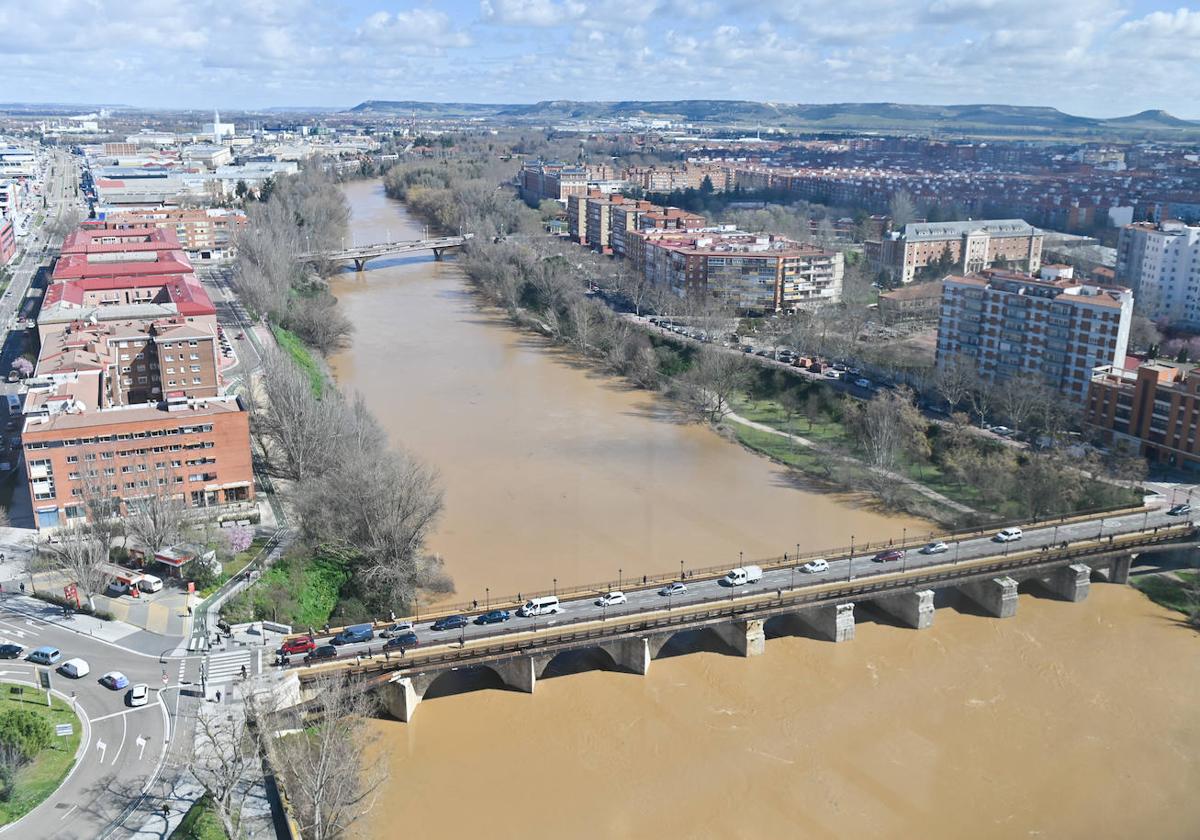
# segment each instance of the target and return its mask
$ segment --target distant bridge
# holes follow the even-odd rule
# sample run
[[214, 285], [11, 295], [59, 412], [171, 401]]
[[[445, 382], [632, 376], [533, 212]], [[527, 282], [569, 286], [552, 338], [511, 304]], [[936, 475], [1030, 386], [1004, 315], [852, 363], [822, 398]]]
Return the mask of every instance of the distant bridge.
[[[1070, 518], [1029, 528], [1020, 542], [999, 544], [982, 535], [947, 536], [948, 551], [930, 556], [911, 551], [904, 563], [871, 563], [872, 555], [851, 551], [827, 554], [829, 571], [817, 574], [797, 573], [805, 557], [765, 561], [763, 581], [736, 589], [717, 585], [718, 571], [627, 581], [628, 604], [602, 609], [592, 602], [609, 584], [585, 591], [562, 592], [564, 612], [553, 616], [481, 625], [440, 633], [418, 626], [421, 644], [403, 654], [381, 656], [381, 641], [344, 647], [342, 657], [327, 666], [293, 668], [300, 689], [315, 688], [331, 670], [347, 672], [379, 691], [390, 714], [406, 722], [435, 680], [461, 668], [489, 669], [501, 685], [529, 693], [554, 658], [591, 649], [610, 667], [644, 675], [662, 647], [680, 632], [705, 630], [715, 634], [731, 651], [744, 656], [762, 654], [767, 634], [800, 632], [837, 642], [854, 638], [855, 605], [868, 603], [900, 624], [919, 629], [932, 625], [936, 590], [956, 590], [984, 614], [1003, 618], [1015, 615], [1019, 583], [1035, 580], [1042, 589], [1070, 602], [1085, 599], [1092, 578], [1125, 584], [1134, 557], [1197, 541], [1195, 524], [1148, 508], [1095, 517]], [[672, 598], [656, 594], [657, 587], [671, 579], [686, 580], [687, 590]], [[494, 601], [463, 612], [484, 612]]]
[[356, 271], [363, 271], [369, 259], [383, 256], [428, 250], [432, 251], [436, 260], [440, 260], [444, 251], [450, 248], [460, 247], [473, 237], [473, 233], [460, 235], [418, 240], [377, 243], [330, 251], [310, 251], [299, 254], [297, 258], [305, 263], [323, 260], [339, 262], [344, 261], [352, 261]]

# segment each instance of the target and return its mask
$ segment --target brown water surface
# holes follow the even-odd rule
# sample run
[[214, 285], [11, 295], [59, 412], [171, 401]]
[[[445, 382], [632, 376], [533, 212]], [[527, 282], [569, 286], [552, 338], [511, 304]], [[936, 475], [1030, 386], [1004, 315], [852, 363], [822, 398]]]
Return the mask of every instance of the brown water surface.
[[[1085, 603], [1069, 604], [1025, 594], [1016, 617], [1002, 621], [941, 607], [932, 629], [918, 632], [876, 621], [861, 607], [857, 639], [841, 646], [789, 635], [769, 639], [764, 657], [731, 657], [703, 637], [654, 661], [647, 677], [596, 670], [542, 679], [534, 696], [490, 689], [427, 699], [411, 724], [373, 721], [374, 746], [393, 777], [357, 835], [389, 839], [414, 833], [501, 837], [1100, 837], [1194, 838], [1200, 836], [1200, 713], [1200, 638], [1130, 588], [1096, 585]], [[797, 489], [783, 471], [698, 427], [679, 424], [662, 401], [590, 372], [476, 304], [454, 265], [422, 257], [380, 262], [363, 276], [343, 275], [334, 288], [358, 328], [353, 347], [332, 361], [342, 386], [363, 392], [393, 437], [441, 468], [448, 509], [433, 541], [466, 598], [561, 583], [675, 568], [679, 560], [704, 566], [783, 551], [887, 538], [921, 523], [886, 516], [854, 499]], [[358, 241], [418, 236], [422, 227], [384, 197], [376, 181], [348, 185]]]

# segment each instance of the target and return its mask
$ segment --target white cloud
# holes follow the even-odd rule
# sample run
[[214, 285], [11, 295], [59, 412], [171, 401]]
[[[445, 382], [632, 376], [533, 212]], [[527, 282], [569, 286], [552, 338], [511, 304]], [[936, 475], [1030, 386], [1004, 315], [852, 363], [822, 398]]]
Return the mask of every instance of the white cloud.
[[420, 8], [393, 13], [379, 11], [369, 16], [357, 30], [359, 36], [365, 41], [380, 46], [395, 44], [418, 44], [432, 48], [460, 48], [470, 46], [472, 41], [468, 33], [454, 28], [449, 16], [439, 11]]
[[565, 0], [559, 4], [551, 0], [483, 0], [480, 4], [481, 14], [484, 20], [493, 23], [510, 26], [553, 27], [581, 19], [587, 11], [587, 5], [576, 0]]

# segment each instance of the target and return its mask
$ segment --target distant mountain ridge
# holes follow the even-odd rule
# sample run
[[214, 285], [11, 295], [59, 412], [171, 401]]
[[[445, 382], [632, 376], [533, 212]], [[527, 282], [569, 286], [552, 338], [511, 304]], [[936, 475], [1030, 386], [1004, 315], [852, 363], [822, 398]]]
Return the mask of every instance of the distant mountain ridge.
[[881, 102], [871, 103], [795, 104], [734, 100], [702, 100], [588, 102], [568, 100], [549, 100], [528, 104], [439, 103], [411, 101], [367, 100], [349, 110], [353, 113], [368, 114], [514, 117], [525, 119], [593, 119], [656, 118], [690, 122], [711, 122], [823, 128], [897, 129], [922, 127], [951, 130], [963, 128], [1083, 132], [1108, 129], [1119, 130], [1200, 131], [1200, 122], [1181, 119], [1159, 109], [1115, 118], [1095, 118], [1072, 115], [1052, 107], [975, 104], [940, 106]]

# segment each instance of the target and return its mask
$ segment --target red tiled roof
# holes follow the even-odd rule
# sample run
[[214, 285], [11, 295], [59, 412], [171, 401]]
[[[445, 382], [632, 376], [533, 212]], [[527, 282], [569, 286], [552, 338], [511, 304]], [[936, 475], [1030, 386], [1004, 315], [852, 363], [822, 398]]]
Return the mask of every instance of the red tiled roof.
[[[75, 230], [66, 237], [61, 248], [61, 254], [113, 253], [128, 252], [175, 250], [179, 248], [179, 243], [174, 231], [167, 230], [152, 226], [140, 226], [119, 230], [108, 230], [91, 228]], [[104, 239], [118, 239], [118, 242], [104, 243], [97, 241]]]
[[58, 261], [53, 272], [53, 281], [95, 277], [176, 274], [191, 273], [193, 269], [186, 255], [180, 249], [157, 250], [155, 260], [103, 261], [89, 261], [85, 253], [64, 254]]
[[60, 303], [82, 306], [86, 292], [158, 287], [165, 290], [172, 303], [176, 305], [181, 316], [215, 315], [215, 308], [208, 294], [194, 274], [180, 274], [104, 277], [91, 277], [52, 283], [47, 287], [43, 303], [44, 309]]

